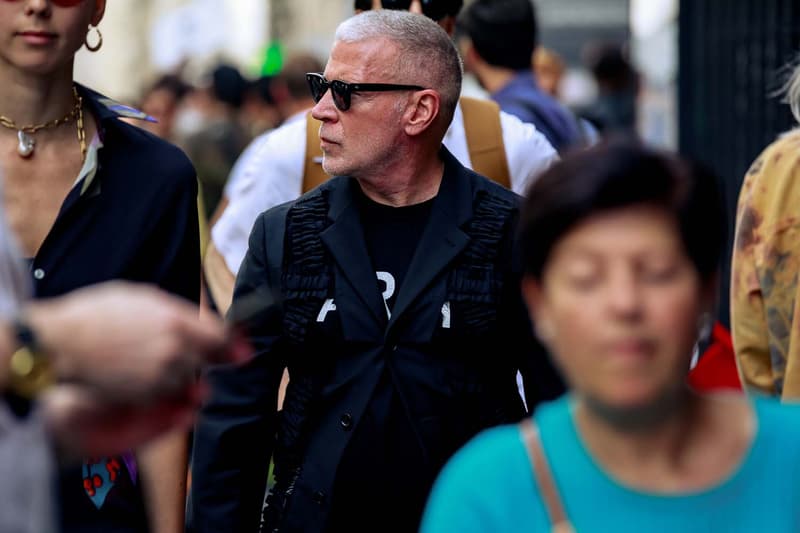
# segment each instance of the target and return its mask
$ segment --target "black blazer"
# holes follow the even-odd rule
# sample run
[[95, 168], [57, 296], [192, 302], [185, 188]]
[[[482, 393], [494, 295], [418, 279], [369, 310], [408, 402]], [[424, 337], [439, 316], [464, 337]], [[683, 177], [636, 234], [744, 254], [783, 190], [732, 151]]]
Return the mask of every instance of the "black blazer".
[[[365, 411], [380, 376], [388, 365], [416, 432], [421, 436], [431, 480], [450, 455], [481, 429], [497, 423], [516, 421], [526, 413], [515, 380], [518, 369], [525, 379], [528, 407], [562, 393], [563, 387], [533, 335], [519, 290], [520, 271], [513, 240], [519, 197], [462, 166], [444, 149], [445, 174], [429, 219], [388, 319], [364, 240], [354, 189], [358, 182], [346, 177], [334, 178], [300, 199], [299, 203], [323, 194], [328, 200], [328, 224], [319, 237], [333, 264], [332, 298], [336, 307], [321, 324], [314, 322], [315, 354], [286, 348], [279, 311], [268, 316], [253, 339], [258, 356], [242, 368], [217, 368], [211, 376], [214, 392], [196, 427], [193, 463], [193, 479], [188, 518], [191, 531], [256, 531], [262, 506], [270, 457], [274, 449], [276, 428], [276, 397], [283, 367], [292, 368], [293, 358], [316, 357], [331, 363], [316, 408], [312, 431], [302, 455], [302, 472], [293, 490], [285, 531], [323, 531], [337, 466], [354, 428]], [[502, 234], [493, 260], [498, 266], [491, 290], [497, 295], [488, 331], [470, 331], [469, 324], [453, 311], [446, 328], [442, 308], [447, 300], [449, 276], [471, 245], [468, 228], [483, 222], [474, 209], [480, 198], [488, 198], [509, 213], [500, 225]], [[280, 284], [286, 218], [294, 202], [268, 210], [257, 219], [236, 284], [233, 309], [252, 292], [266, 284], [277, 290]], [[486, 295], [479, 292], [468, 296], [480, 300]]]

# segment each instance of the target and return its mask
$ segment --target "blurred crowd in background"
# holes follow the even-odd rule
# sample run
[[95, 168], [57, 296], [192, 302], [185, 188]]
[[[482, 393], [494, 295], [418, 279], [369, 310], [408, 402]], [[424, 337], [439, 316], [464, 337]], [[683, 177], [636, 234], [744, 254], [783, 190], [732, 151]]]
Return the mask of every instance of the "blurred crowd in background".
[[[136, 123], [181, 147], [189, 156], [196, 168], [202, 188], [203, 211], [211, 220], [222, 196], [226, 181], [240, 155], [254, 138], [278, 126], [298, 110], [296, 103], [308, 97], [305, 72], [322, 72], [324, 65], [312, 50], [289, 51], [279, 46], [266, 48], [256, 75], [221, 56], [198, 76], [188, 58], [171, 71], [157, 75], [135, 100], [126, 102], [152, 116], [157, 122]], [[587, 41], [581, 48], [580, 64], [571, 64], [554, 49], [539, 45], [530, 58], [530, 69], [535, 73], [541, 89], [566, 105], [583, 121], [591, 136], [611, 132], [637, 133], [637, 110], [640, 105], [641, 77], [631, 59], [627, 41]], [[488, 96], [474, 77], [469, 77], [465, 93]]]

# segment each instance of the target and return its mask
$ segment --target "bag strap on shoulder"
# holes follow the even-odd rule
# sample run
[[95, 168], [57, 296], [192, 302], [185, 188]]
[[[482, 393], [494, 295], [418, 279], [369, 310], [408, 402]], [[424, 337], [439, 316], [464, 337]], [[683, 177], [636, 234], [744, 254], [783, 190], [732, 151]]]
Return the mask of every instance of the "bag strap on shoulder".
[[[510, 189], [511, 185], [510, 172], [506, 156], [500, 117], [500, 108], [495, 102], [467, 97], [460, 98], [468, 150], [473, 170]], [[321, 123], [312, 117], [310, 111], [306, 116], [306, 144], [302, 191], [304, 193], [309, 191], [325, 182], [329, 177], [324, 171], [321, 164], [322, 152], [319, 143], [318, 133]]]
[[526, 448], [534, 478], [538, 486], [551, 524], [553, 532], [566, 533], [574, 531], [564, 509], [558, 489], [554, 480], [545, 454], [542, 446], [538, 428], [531, 417], [527, 417], [519, 425], [521, 436]]
[[496, 102], [468, 97], [461, 97], [460, 100], [468, 148], [473, 170], [487, 177], [506, 188], [511, 188], [511, 180], [509, 167], [506, 155], [500, 118], [500, 108]]

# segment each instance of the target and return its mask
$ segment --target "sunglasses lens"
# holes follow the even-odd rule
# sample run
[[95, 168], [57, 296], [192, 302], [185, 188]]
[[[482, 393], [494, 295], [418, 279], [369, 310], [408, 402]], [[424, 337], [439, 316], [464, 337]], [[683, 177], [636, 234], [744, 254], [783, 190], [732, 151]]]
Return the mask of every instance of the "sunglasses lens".
[[331, 87], [334, 103], [339, 110], [344, 111], [348, 110], [350, 105], [350, 97], [349, 88], [341, 82], [333, 81], [331, 83]]
[[319, 102], [319, 101], [327, 90], [327, 85], [322, 77], [317, 74], [313, 74], [309, 73], [306, 77], [312, 97], [315, 102]]

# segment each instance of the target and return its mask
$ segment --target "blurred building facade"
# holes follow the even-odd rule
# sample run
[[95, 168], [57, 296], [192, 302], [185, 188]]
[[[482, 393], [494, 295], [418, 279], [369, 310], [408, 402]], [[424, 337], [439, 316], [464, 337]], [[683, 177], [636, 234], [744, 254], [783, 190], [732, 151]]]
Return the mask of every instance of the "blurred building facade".
[[324, 58], [327, 54], [337, 24], [352, 13], [352, 0], [115, 0], [108, 3], [105, 18], [99, 27], [103, 35], [103, 47], [98, 53], [90, 53], [84, 49], [79, 52], [76, 65], [76, 79], [123, 101], [136, 101], [145, 86], [159, 74], [181, 70], [191, 82], [196, 82], [215, 64], [221, 61], [232, 63], [250, 75], [258, 74], [266, 48], [272, 41], [279, 40], [284, 51], [308, 50]]

